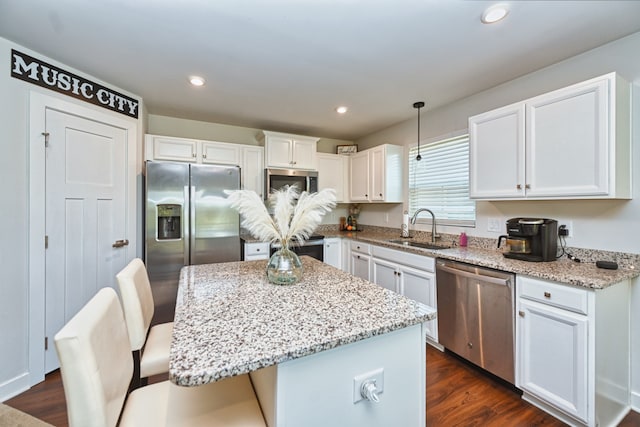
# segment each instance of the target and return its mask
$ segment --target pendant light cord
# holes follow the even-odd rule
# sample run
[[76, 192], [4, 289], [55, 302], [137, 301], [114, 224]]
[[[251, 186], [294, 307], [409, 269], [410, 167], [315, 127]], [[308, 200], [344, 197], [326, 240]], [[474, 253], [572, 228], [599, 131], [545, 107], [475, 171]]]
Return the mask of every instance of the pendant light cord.
[[418, 110], [418, 142], [418, 153], [416, 157], [416, 161], [420, 161], [422, 158], [420, 154], [420, 110], [425, 104], [425, 103], [421, 101], [419, 102], [415, 102], [412, 106]]

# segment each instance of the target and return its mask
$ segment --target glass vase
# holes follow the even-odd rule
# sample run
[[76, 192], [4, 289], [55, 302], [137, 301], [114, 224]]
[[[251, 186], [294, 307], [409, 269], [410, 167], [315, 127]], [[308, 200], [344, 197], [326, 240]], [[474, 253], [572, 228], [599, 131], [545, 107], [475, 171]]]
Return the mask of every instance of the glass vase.
[[275, 252], [271, 257], [267, 265], [267, 275], [269, 282], [280, 285], [294, 284], [302, 278], [303, 270], [302, 264], [297, 254], [292, 251], [284, 244], [283, 247]]

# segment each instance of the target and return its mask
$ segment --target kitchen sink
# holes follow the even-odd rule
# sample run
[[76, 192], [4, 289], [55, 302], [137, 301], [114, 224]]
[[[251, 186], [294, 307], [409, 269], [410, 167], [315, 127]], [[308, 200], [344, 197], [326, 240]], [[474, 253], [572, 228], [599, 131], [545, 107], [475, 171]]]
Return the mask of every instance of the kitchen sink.
[[413, 241], [402, 239], [391, 239], [386, 242], [397, 244], [400, 244], [404, 246], [416, 247], [421, 248], [435, 250], [448, 249], [452, 246], [447, 245]]

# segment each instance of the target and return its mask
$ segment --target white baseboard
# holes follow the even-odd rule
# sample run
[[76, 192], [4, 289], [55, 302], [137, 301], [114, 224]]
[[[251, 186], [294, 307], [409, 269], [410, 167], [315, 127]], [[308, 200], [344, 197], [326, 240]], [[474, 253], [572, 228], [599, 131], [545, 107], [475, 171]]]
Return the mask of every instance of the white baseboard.
[[26, 372], [13, 378], [6, 381], [0, 385], [0, 402], [3, 402], [29, 389], [30, 387], [29, 374]]
[[640, 392], [636, 391], [632, 391], [631, 394], [631, 409], [636, 412], [640, 412]]

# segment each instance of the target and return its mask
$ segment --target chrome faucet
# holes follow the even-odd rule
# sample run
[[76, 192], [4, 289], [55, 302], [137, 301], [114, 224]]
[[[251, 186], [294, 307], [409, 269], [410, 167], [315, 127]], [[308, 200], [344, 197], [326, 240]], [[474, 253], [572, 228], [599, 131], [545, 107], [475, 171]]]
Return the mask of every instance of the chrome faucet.
[[430, 209], [425, 208], [421, 208], [416, 210], [413, 216], [410, 221], [411, 224], [414, 225], [416, 221], [416, 219], [419, 213], [424, 212], [428, 212], [432, 217], [432, 243], [436, 243], [436, 239], [440, 237], [437, 233], [436, 222], [436, 218], [434, 214]]

